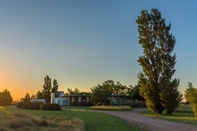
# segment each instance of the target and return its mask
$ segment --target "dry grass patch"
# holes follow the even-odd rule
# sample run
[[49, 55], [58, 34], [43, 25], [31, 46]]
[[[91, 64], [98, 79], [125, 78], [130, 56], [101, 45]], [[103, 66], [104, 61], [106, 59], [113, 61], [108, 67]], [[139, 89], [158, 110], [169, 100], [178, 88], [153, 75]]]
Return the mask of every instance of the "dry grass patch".
[[68, 116], [60, 116], [56, 117], [56, 116], [47, 117], [43, 116], [39, 117], [33, 116], [28, 115], [19, 113], [12, 116], [1, 116], [0, 119], [2, 120], [0, 123], [0, 131], [39, 131], [84, 131], [84, 125], [83, 121], [77, 118], [73, 118]]
[[93, 110], [103, 110], [116, 111], [130, 111], [131, 109], [131, 107], [129, 106], [91, 106], [90, 109]]

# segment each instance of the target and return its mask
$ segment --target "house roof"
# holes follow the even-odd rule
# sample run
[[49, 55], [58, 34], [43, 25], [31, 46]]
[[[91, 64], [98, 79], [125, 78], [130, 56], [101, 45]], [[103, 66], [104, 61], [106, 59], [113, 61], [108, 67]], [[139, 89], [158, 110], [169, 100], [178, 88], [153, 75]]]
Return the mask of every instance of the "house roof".
[[61, 97], [65, 97], [78, 96], [90, 96], [90, 94], [88, 93], [84, 93], [82, 94], [70, 95], [66, 95]]

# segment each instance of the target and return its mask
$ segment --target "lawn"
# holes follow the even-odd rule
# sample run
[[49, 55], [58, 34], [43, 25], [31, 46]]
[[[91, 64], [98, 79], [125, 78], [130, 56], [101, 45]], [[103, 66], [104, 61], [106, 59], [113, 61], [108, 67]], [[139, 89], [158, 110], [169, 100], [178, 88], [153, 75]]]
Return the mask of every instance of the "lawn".
[[62, 109], [65, 110], [78, 110], [85, 111], [98, 110], [102, 110], [117, 111], [130, 111], [131, 109], [131, 107], [129, 106], [63, 106]]
[[171, 115], [165, 115], [165, 111], [162, 115], [157, 115], [151, 111], [149, 110], [144, 111], [143, 114], [146, 116], [148, 116], [156, 118], [163, 119], [176, 122], [181, 122], [190, 124], [195, 125], [197, 126], [197, 118], [194, 117], [194, 113], [192, 111], [190, 106], [188, 105], [182, 105]]
[[90, 109], [93, 110], [102, 110], [115, 111], [131, 111], [131, 107], [129, 106], [91, 106]]
[[[0, 107], [0, 115], [11, 116], [16, 113], [22, 113], [29, 114], [33, 116], [43, 116], [47, 117], [54, 116], [67, 116], [76, 117], [80, 119], [84, 122], [86, 131], [132, 131], [142, 131], [144, 130], [140, 127], [130, 123], [126, 122], [122, 120], [117, 117], [112, 116], [105, 114], [92, 111], [82, 110], [71, 110], [53, 111], [48, 111], [30, 110], [24, 110], [16, 108], [6, 107]], [[65, 108], [64, 106], [63, 110]]]
[[89, 110], [90, 108], [90, 106], [63, 106], [62, 109], [65, 110]]
[[176, 109], [176, 112], [184, 112], [193, 113], [191, 106], [188, 104], [182, 104], [179, 106], [180, 107]]

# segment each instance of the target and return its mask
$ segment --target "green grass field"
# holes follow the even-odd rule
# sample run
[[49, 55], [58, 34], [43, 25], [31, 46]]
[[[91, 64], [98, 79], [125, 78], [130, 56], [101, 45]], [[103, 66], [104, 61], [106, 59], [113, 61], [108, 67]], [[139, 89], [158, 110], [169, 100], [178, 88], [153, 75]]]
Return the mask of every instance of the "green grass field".
[[11, 116], [14, 114], [19, 113], [23, 113], [28, 114], [34, 116], [44, 116], [46, 117], [57, 116], [55, 117], [60, 116], [60, 117], [64, 115], [65, 116], [76, 117], [80, 119], [84, 122], [85, 128], [86, 131], [132, 131], [142, 131], [144, 130], [140, 127], [130, 123], [124, 121], [116, 117], [105, 114], [92, 111], [82, 110], [64, 110], [67, 107], [63, 107], [63, 109], [62, 111], [48, 111], [30, 110], [24, 110], [16, 108], [6, 107], [0, 107], [0, 115], [7, 116]]
[[149, 110], [144, 111], [143, 114], [146, 116], [148, 116], [156, 118], [163, 119], [176, 122], [181, 122], [190, 124], [195, 125], [197, 126], [197, 118], [194, 117], [194, 113], [192, 111], [191, 107], [188, 105], [182, 105], [171, 115], [165, 115], [165, 111], [162, 115], [157, 115], [151, 111]]
[[176, 112], [184, 112], [187, 113], [185, 112], [192, 113], [193, 113], [191, 106], [188, 104], [182, 104], [179, 106], [180, 107], [176, 109]]
[[91, 106], [90, 109], [93, 110], [102, 110], [115, 111], [130, 111], [131, 109], [131, 107], [129, 106]]
[[90, 106], [63, 106], [62, 109], [65, 110], [90, 110]]

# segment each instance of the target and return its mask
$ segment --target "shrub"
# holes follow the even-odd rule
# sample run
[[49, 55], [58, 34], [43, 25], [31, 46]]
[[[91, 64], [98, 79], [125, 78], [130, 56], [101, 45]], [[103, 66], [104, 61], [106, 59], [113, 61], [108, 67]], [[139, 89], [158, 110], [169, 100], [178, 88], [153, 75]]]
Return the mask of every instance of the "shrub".
[[17, 105], [18, 108], [25, 109], [39, 110], [40, 110], [44, 109], [43, 108], [44, 103], [40, 102], [19, 102]]
[[51, 104], [52, 103], [47, 103], [43, 105], [43, 110], [61, 110], [62, 109], [60, 105], [55, 103]]
[[125, 101], [124, 104], [125, 105], [127, 105], [133, 108], [136, 107], [144, 107], [144, 103], [140, 101], [136, 101], [128, 100], [129, 101]]
[[48, 103], [44, 104], [46, 103], [38, 102], [19, 102], [17, 105], [17, 107], [22, 109], [37, 110], [61, 110], [61, 106], [59, 104], [53, 103], [55, 104]]
[[197, 88], [194, 88], [192, 84], [193, 83], [188, 83], [188, 87], [185, 91], [185, 99], [190, 103], [192, 110], [194, 113], [195, 117], [197, 117]]

